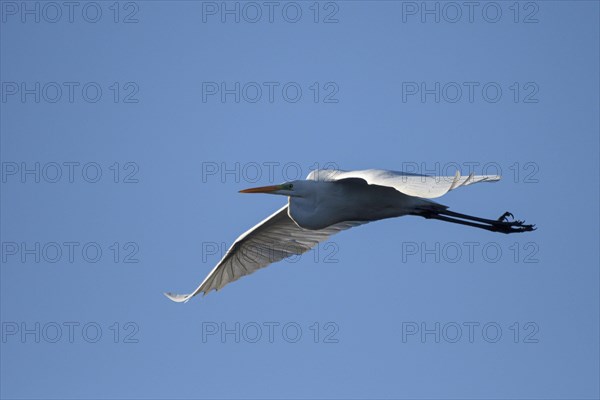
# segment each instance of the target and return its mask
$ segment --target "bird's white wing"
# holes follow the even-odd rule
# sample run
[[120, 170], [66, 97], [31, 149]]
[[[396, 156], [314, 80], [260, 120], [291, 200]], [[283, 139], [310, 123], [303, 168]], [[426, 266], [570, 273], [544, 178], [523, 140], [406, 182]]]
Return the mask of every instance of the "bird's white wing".
[[298, 227], [288, 214], [288, 206], [286, 205], [264, 220], [240, 236], [229, 249], [225, 255], [193, 293], [184, 295], [165, 293], [168, 298], [176, 302], [185, 302], [201, 292], [207, 293], [214, 289], [219, 290], [229, 283], [254, 272], [259, 269], [293, 255], [302, 254], [337, 232], [365, 223], [352, 221], [339, 223], [321, 230], [309, 230]]
[[365, 180], [369, 184], [391, 187], [406, 195], [423, 198], [437, 198], [456, 188], [479, 182], [499, 181], [501, 177], [497, 175], [477, 175], [461, 176], [458, 170], [455, 176], [436, 176], [422, 175], [395, 171], [371, 169], [367, 170], [349, 171], [325, 169], [326, 170], [315, 170], [310, 173], [307, 178], [308, 180], [329, 181], [334, 181], [349, 178], [360, 178]]

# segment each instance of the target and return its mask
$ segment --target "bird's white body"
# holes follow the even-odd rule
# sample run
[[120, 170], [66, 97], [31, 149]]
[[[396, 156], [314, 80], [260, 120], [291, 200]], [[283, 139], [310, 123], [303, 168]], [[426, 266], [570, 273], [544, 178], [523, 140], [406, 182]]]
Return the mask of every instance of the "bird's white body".
[[297, 254], [302, 254], [330, 236], [341, 231], [367, 222], [406, 215], [416, 215], [506, 233], [529, 231], [534, 229], [532, 225], [524, 225], [522, 221], [506, 222], [507, 212], [497, 220], [489, 220], [451, 212], [445, 206], [430, 200], [441, 196], [454, 189], [474, 183], [499, 180], [500, 176], [461, 176], [458, 172], [452, 177], [437, 177], [383, 170], [344, 171], [336, 170], [315, 170], [305, 179], [278, 185], [244, 190], [243, 193], [267, 193], [288, 196], [288, 204], [240, 236], [225, 255], [193, 293], [182, 295], [166, 293], [167, 297], [176, 302], [184, 302], [201, 292], [205, 294], [214, 289], [218, 290], [227, 284], [281, 259]]
[[406, 195], [392, 188], [367, 184], [364, 180], [355, 178], [347, 178], [340, 181], [316, 181], [308, 180], [294, 183], [294, 189], [301, 185], [310, 190], [300, 190], [308, 194], [301, 196], [290, 196], [288, 202], [288, 215], [301, 228], [312, 230], [320, 230], [332, 225], [346, 221], [362, 221], [367, 222], [406, 215], [412, 213], [420, 207], [435, 207], [436, 203], [423, 199]]

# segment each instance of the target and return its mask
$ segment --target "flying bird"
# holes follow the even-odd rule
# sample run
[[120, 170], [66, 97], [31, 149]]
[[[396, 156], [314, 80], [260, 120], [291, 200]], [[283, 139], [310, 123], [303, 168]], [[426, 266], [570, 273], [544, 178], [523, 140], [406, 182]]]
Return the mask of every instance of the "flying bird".
[[287, 257], [304, 253], [334, 234], [358, 225], [383, 219], [410, 215], [449, 222], [507, 234], [531, 231], [536, 227], [514, 219], [512, 213], [506, 212], [496, 219], [486, 219], [450, 211], [448, 207], [430, 200], [439, 197], [456, 188], [480, 182], [491, 182], [501, 180], [499, 175], [470, 175], [464, 178], [458, 171], [454, 177], [441, 177], [375, 169], [355, 171], [327, 170], [313, 170], [305, 180], [296, 180], [277, 185], [241, 190], [240, 193], [261, 193], [288, 196], [287, 204], [249, 230], [239, 236], [223, 257], [194, 292], [185, 295], [165, 293], [168, 298], [176, 302], [185, 302], [200, 293], [206, 294], [212, 290], [219, 290], [229, 283]]

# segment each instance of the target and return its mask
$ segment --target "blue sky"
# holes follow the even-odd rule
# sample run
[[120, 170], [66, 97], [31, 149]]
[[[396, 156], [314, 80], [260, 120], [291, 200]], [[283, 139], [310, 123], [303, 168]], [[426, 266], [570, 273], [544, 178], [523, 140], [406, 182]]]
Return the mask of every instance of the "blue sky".
[[[48, 3], [2, 1], [0, 26], [1, 230], [1, 397], [10, 398], [599, 398], [599, 353], [598, 190], [599, 152], [599, 4], [593, 1], [479, 2], [470, 9], [461, 2], [229, 2], [159, 1]], [[299, 259], [281, 262], [185, 305], [169, 302], [161, 293], [192, 291], [218, 261], [220, 249], [284, 203], [279, 196], [242, 196], [237, 190], [302, 177], [319, 165], [347, 169], [378, 168], [453, 175], [457, 166], [464, 172], [503, 174], [501, 182], [459, 189], [438, 200], [457, 211], [494, 219], [507, 210], [539, 227], [533, 234], [504, 235], [412, 217], [382, 221], [341, 233]]]

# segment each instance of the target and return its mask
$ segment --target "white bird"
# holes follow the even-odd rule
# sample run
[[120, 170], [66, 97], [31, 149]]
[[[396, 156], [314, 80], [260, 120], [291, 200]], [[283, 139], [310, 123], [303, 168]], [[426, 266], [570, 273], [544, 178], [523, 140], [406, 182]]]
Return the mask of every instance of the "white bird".
[[485, 219], [449, 211], [447, 206], [428, 200], [439, 197], [456, 188], [480, 182], [498, 181], [501, 177], [496, 175], [487, 175], [462, 177], [458, 171], [454, 177], [439, 177], [384, 170], [371, 169], [358, 171], [324, 170], [311, 171], [306, 180], [298, 180], [276, 185], [243, 190], [239, 193], [264, 193], [287, 196], [288, 203], [270, 216], [240, 236], [195, 291], [185, 295], [165, 293], [168, 298], [176, 302], [185, 302], [201, 292], [205, 294], [214, 289], [219, 290], [229, 283], [287, 257], [304, 253], [333, 234], [358, 225], [382, 219], [411, 215], [455, 223], [503, 233], [515, 233], [535, 230], [534, 225], [527, 225], [522, 221], [508, 221], [508, 216], [513, 217], [511, 213], [506, 212], [496, 220]]

